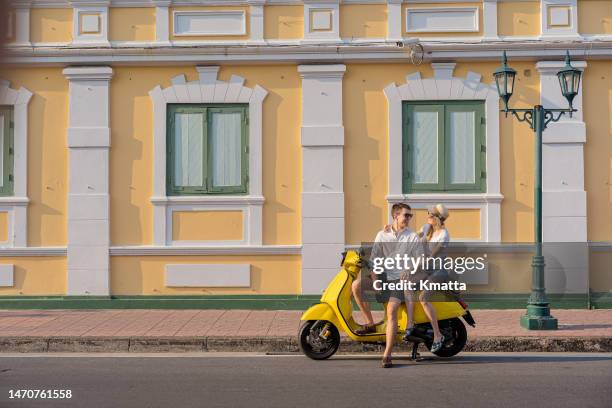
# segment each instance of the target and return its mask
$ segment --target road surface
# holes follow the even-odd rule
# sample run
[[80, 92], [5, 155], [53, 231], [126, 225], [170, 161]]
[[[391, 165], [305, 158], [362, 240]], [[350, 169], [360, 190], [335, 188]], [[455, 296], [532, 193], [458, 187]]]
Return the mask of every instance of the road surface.
[[[381, 369], [379, 355], [336, 356], [326, 361], [312, 361], [300, 355], [268, 355], [232, 353], [163, 354], [0, 354], [0, 407], [172, 407], [333, 407], [392, 407], [409, 406], [428, 407], [598, 407], [612, 406], [612, 354], [583, 353], [463, 353], [457, 358], [445, 360], [429, 358], [415, 364], [406, 358], [394, 358], [394, 369]], [[20, 389], [71, 390], [71, 399], [37, 399], [9, 398], [10, 393]]]

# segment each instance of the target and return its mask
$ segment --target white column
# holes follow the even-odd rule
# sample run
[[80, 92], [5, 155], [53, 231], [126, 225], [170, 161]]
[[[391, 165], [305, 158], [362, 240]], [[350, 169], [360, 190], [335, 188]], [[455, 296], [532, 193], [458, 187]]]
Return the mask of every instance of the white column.
[[485, 40], [498, 40], [497, 21], [498, 17], [497, 12], [497, 4], [498, 0], [483, 0], [483, 21], [484, 25], [483, 36]]
[[169, 45], [169, 7], [172, 1], [168, 0], [155, 0], [154, 4], [156, 7], [156, 43], [160, 45]]
[[302, 78], [302, 127], [301, 132], [302, 154], [302, 246], [302, 294], [320, 294], [337, 272], [341, 253], [344, 249], [343, 149], [344, 141], [344, 132], [342, 114], [342, 79], [346, 69], [345, 65], [299, 65], [298, 70]]
[[[547, 290], [551, 293], [585, 293], [588, 289], [588, 249], [584, 246], [569, 243], [587, 243], [587, 223], [586, 194], [584, 186], [584, 144], [586, 140], [586, 127], [583, 121], [582, 104], [582, 88], [574, 99], [573, 106], [578, 110], [571, 119], [566, 115], [558, 122], [549, 124], [543, 135], [543, 229], [544, 253], [546, 257], [546, 280]], [[556, 74], [564, 65], [564, 61], [543, 61], [536, 64], [541, 80], [541, 104], [546, 108], [568, 108], [567, 100], [562, 96], [558, 79]], [[573, 61], [571, 65], [583, 71], [586, 67], [586, 61]]]
[[110, 295], [109, 264], [109, 155], [110, 139], [109, 116], [109, 85], [113, 72], [111, 67], [74, 67], [64, 69], [63, 73], [69, 81], [69, 126], [67, 135], [69, 152], [68, 232], [67, 259], [68, 264], [67, 283], [67, 295]]
[[30, 46], [30, 11], [31, 1], [18, 1], [13, 3], [13, 7], [15, 8], [15, 40], [14, 45], [25, 46]]
[[255, 43], [264, 43], [264, 6], [267, 0], [249, 0], [248, 3], [250, 6], [250, 42]]
[[392, 41], [398, 41], [402, 39], [402, 0], [387, 0], [387, 11], [388, 25], [387, 40]]

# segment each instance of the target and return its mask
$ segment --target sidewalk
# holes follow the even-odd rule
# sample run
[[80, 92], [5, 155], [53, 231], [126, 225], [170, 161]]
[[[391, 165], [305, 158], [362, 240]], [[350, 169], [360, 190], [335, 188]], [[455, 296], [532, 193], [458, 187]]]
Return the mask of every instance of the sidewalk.
[[[298, 352], [296, 337], [302, 311], [226, 310], [124, 310], [0, 310], [0, 352], [94, 352], [238, 351], [285, 352]], [[551, 313], [559, 320], [559, 331], [528, 331], [519, 327], [519, 318], [525, 310], [472, 310], [477, 328], [468, 327], [468, 344], [465, 351], [585, 351], [612, 352], [612, 310], [555, 310]], [[364, 345], [344, 339], [340, 352], [378, 351], [380, 347], [375, 345]], [[376, 317], [381, 319], [382, 313], [378, 312]]]

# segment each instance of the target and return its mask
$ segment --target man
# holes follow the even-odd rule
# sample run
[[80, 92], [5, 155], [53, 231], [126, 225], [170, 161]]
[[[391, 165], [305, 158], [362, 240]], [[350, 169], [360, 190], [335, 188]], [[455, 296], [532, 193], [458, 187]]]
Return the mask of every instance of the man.
[[[391, 230], [387, 232], [383, 230], [377, 234], [371, 256], [371, 261], [378, 257], [391, 258], [400, 255], [418, 256], [417, 252], [420, 248], [420, 240], [417, 234], [408, 228], [409, 221], [412, 217], [411, 207], [403, 202], [392, 205], [391, 214], [393, 221]], [[391, 354], [397, 332], [397, 313], [404, 298], [403, 290], [394, 290], [389, 293], [389, 300], [387, 306], [386, 345], [382, 365], [386, 368], [391, 367]], [[359, 277], [353, 284], [353, 292], [356, 301], [366, 320], [366, 325], [357, 334], [366, 334], [374, 331], [374, 323], [367, 299], [363, 298], [362, 288], [371, 287], [373, 281], [377, 277]], [[404, 270], [395, 268], [385, 270], [387, 277], [388, 283], [395, 283], [399, 281]]]

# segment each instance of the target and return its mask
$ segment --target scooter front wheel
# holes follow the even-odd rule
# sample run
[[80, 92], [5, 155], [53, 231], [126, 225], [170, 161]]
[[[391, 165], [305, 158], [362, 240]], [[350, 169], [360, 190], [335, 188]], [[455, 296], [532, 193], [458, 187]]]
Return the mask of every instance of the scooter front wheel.
[[325, 321], [318, 321], [312, 320], [310, 321], [305, 321], [301, 326], [299, 330], [299, 347], [303, 354], [312, 359], [317, 360], [322, 360], [330, 357], [335, 354], [340, 344], [340, 335], [338, 330], [331, 322]]

